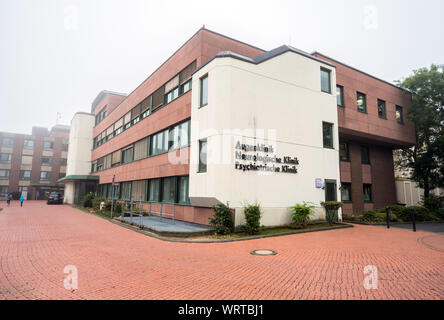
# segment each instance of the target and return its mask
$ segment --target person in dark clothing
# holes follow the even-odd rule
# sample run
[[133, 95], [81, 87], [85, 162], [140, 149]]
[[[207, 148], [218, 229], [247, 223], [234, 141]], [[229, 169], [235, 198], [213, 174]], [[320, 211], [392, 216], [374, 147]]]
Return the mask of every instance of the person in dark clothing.
[[10, 203], [12, 199], [12, 194], [9, 193], [7, 196], [7, 205], [10, 206]]

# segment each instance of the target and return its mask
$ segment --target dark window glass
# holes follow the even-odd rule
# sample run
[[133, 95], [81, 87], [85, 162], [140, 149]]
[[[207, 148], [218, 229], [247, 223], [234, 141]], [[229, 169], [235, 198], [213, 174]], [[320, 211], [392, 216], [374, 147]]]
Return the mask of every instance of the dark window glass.
[[343, 107], [345, 106], [344, 99], [344, 88], [342, 86], [338, 85], [337, 86], [337, 93], [336, 91], [337, 97], [337, 105]]
[[350, 161], [349, 156], [349, 147], [348, 143], [340, 143], [339, 148], [340, 160], [343, 161]]
[[208, 75], [206, 75], [206, 76], [200, 79], [200, 107], [203, 107], [207, 105], [208, 103]]
[[202, 173], [207, 172], [207, 140], [200, 140], [199, 143], [199, 170], [198, 172]]
[[183, 177], [179, 177], [179, 183], [178, 181], [179, 187], [179, 196], [178, 201], [181, 203], [189, 203], [189, 177], [187, 176], [181, 176]]
[[366, 113], [367, 112], [366, 105], [366, 95], [362, 93], [358, 92], [357, 95], [357, 110], [360, 112]]
[[11, 154], [5, 153], [0, 153], [0, 162], [5, 163], [9, 163], [11, 160]]
[[341, 200], [345, 202], [350, 202], [351, 200], [351, 184], [349, 183], [341, 183]]
[[369, 184], [364, 184], [363, 186], [364, 202], [371, 202], [372, 200], [372, 194], [371, 185]]
[[22, 148], [32, 150], [34, 147], [34, 141], [32, 140], [24, 140], [24, 147]]
[[131, 190], [132, 182], [122, 182], [121, 185], [121, 195], [120, 199], [125, 200], [131, 200]]
[[403, 116], [403, 108], [400, 106], [396, 106], [396, 119], [398, 123], [402, 124], [404, 123]]
[[171, 178], [163, 178], [163, 182], [162, 201], [165, 202], [175, 202], [176, 187], [175, 183], [177, 178], [173, 177], [169, 177]]
[[122, 151], [122, 163], [128, 163], [133, 161], [133, 146]]
[[29, 180], [31, 177], [31, 171], [29, 170], [23, 170], [21, 171], [20, 172], [20, 180]]
[[42, 157], [41, 161], [41, 165], [44, 166], [51, 166], [52, 162], [52, 158], [48, 157]]
[[362, 164], [370, 164], [369, 147], [365, 146], [361, 146], [361, 156]]
[[8, 194], [8, 186], [0, 186], [0, 197], [6, 197]]
[[323, 144], [324, 148], [333, 148], [333, 124], [323, 122]]
[[40, 180], [50, 180], [50, 172], [44, 171], [43, 170], [40, 174]]
[[336, 185], [336, 181], [334, 180], [326, 180], [325, 183], [325, 201], [337, 201]]
[[153, 179], [149, 180], [148, 192], [149, 192], [148, 196], [148, 200], [151, 201], [159, 201], [160, 197], [160, 179]]
[[379, 118], [386, 119], [386, 105], [385, 101], [378, 99], [378, 114]]
[[2, 142], [2, 146], [7, 147], [11, 147], [13, 146], [13, 142], [14, 142], [13, 138], [9, 137], [3, 137]]
[[6, 169], [0, 169], [0, 179], [7, 179], [5, 180], [9, 179], [10, 174], [10, 170]]
[[53, 148], [53, 142], [49, 141], [44, 141], [43, 145], [43, 149], [46, 150], [52, 150]]
[[331, 85], [330, 74], [331, 74], [330, 70], [329, 70], [322, 68], [321, 69], [321, 90], [322, 92], [331, 93]]

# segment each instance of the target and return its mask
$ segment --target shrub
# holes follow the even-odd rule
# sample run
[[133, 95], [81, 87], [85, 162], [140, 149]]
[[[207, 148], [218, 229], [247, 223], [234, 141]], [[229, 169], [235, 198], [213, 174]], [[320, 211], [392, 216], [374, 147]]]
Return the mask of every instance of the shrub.
[[411, 214], [413, 208], [415, 212], [415, 220], [418, 221], [434, 221], [439, 220], [438, 218], [425, 207], [421, 206], [410, 206], [405, 208], [409, 215], [409, 220], [411, 220]]
[[330, 201], [326, 202], [321, 202], [321, 205], [325, 208], [326, 212], [326, 219], [327, 221], [330, 225], [336, 223], [338, 220], [338, 209], [342, 207], [342, 202], [333, 201]]
[[252, 235], [257, 234], [260, 232], [260, 220], [262, 213], [262, 211], [259, 204], [257, 203], [252, 205], [251, 204], [247, 204], [244, 208], [244, 214], [246, 222], [245, 228], [245, 232]]
[[99, 196], [95, 197], [92, 201], [92, 205], [93, 209], [98, 210], [100, 209], [100, 204], [101, 202], [105, 202], [106, 199], [105, 198], [101, 196]]
[[[122, 209], [121, 203], [117, 201], [114, 201], [113, 208], [113, 213], [121, 213]], [[112, 200], [107, 200], [105, 201], [105, 205], [104, 207], [106, 211], [111, 211]]]
[[312, 204], [304, 201], [302, 204], [297, 204], [294, 206], [290, 208], [291, 212], [291, 218], [293, 223], [300, 227], [305, 228], [310, 220], [310, 216], [314, 213], [314, 208], [316, 207]]
[[88, 208], [92, 208], [93, 204], [92, 201], [95, 197], [96, 196], [93, 192], [87, 194], [83, 197], [82, 202], [83, 207]]
[[223, 204], [218, 204], [213, 207], [213, 217], [209, 217], [209, 224], [215, 228], [217, 234], [222, 235], [230, 234], [233, 230], [234, 226], [231, 209], [227, 202], [227, 205]]
[[425, 207], [432, 212], [436, 212], [440, 209], [443, 209], [444, 207], [444, 196], [437, 196], [432, 194], [427, 198], [422, 198], [421, 204]]
[[[380, 210], [374, 210], [363, 212], [363, 221], [371, 223], [382, 223], [386, 222], [386, 214], [385, 210], [384, 210], [378, 209]], [[389, 217], [391, 222], [400, 222], [403, 221], [399, 218], [393, 213], [389, 213]]]

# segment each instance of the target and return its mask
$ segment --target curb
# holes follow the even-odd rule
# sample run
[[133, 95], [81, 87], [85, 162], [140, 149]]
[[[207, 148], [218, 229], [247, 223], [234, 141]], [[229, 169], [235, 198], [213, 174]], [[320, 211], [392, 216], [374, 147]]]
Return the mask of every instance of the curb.
[[[386, 226], [386, 223], [370, 223], [354, 221], [343, 221], [346, 223], [356, 224], [360, 225], [379, 226]], [[421, 221], [416, 221], [416, 224], [423, 224], [440, 223], [444, 223], [444, 221], [425, 221], [419, 222]], [[410, 225], [413, 223], [411, 222], [390, 222], [390, 226], [395, 225]]]

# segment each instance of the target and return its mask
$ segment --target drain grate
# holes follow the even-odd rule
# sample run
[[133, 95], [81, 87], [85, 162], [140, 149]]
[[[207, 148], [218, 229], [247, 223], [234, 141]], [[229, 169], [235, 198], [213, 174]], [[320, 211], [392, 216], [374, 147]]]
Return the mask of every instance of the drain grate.
[[273, 250], [264, 249], [260, 249], [258, 250], [254, 250], [249, 253], [253, 255], [266, 256], [270, 256], [277, 255], [277, 252]]

